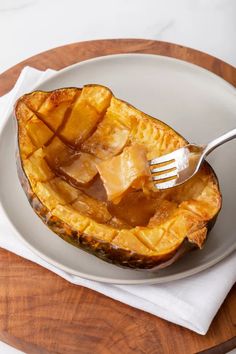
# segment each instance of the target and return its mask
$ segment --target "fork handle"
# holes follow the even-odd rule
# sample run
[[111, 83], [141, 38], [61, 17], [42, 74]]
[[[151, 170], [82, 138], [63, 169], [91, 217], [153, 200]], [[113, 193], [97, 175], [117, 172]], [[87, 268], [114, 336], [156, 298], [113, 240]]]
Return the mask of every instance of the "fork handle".
[[215, 139], [208, 144], [206, 146], [204, 149], [204, 155], [206, 156], [210, 153], [216, 148], [221, 145], [235, 138], [236, 138], [236, 129], [234, 129], [230, 131]]

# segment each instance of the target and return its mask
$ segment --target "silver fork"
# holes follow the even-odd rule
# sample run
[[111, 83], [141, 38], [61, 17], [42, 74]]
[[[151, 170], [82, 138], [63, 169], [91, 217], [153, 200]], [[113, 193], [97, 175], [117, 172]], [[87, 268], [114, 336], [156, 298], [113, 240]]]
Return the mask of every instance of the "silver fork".
[[236, 138], [236, 128], [217, 138], [206, 145], [201, 145], [189, 144], [184, 147], [177, 150], [173, 152], [151, 160], [149, 162], [151, 172], [155, 187], [158, 189], [165, 189], [174, 187], [184, 183], [197, 173], [205, 157], [210, 153], [217, 147], [232, 139]]

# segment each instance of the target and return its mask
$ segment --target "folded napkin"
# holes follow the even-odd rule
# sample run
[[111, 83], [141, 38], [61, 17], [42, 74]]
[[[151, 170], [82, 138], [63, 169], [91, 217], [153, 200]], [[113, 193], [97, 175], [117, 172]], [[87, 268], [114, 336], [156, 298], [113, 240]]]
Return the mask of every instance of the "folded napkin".
[[[229, 291], [236, 280], [236, 253], [209, 269], [191, 277], [185, 279], [158, 285], [114, 285], [96, 282], [77, 277], [61, 270], [48, 263], [36, 255], [29, 249], [22, 242], [14, 232], [5, 218], [0, 214], [0, 247], [4, 248], [36, 263], [52, 271], [72, 283], [92, 289], [117, 300], [139, 309], [143, 310], [177, 324], [188, 328], [200, 334], [206, 334], [211, 322]], [[23, 94], [30, 91], [45, 78], [49, 78], [54, 73], [51, 69], [43, 72], [26, 66], [22, 72], [13, 90], [6, 95], [0, 98], [0, 127], [4, 122], [16, 99]]]

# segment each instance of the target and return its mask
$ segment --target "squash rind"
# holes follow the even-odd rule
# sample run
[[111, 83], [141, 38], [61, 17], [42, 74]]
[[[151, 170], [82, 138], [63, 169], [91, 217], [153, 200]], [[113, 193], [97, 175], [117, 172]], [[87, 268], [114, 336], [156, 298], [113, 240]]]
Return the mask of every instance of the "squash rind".
[[[19, 121], [23, 115], [28, 118], [30, 115], [26, 103], [30, 102], [30, 107], [37, 110], [40, 106], [36, 101], [30, 101], [30, 95], [36, 96], [35, 92], [21, 97], [16, 104], [15, 112], [18, 123], [18, 141], [17, 168], [20, 181], [30, 203], [32, 207], [45, 224], [62, 238], [66, 241], [95, 255], [104, 260], [123, 267], [128, 267], [138, 269], [159, 269], [169, 265], [190, 249], [201, 247], [205, 241], [206, 235], [212, 227], [216, 219], [221, 207], [221, 197], [217, 178], [212, 169], [207, 163], [204, 163], [204, 167], [211, 176], [216, 192], [217, 202], [216, 211], [213, 218], [204, 220], [195, 224], [195, 228], [187, 235], [180, 240], [179, 245], [175, 246], [162, 254], [154, 255], [150, 251], [150, 254], [142, 254], [133, 250], [129, 250], [125, 246], [121, 247], [121, 243], [112, 242], [112, 238], [110, 241], [102, 240], [93, 235], [86, 233], [86, 226], [84, 231], [79, 231], [73, 228], [55, 215], [47, 208], [33, 191], [32, 180], [29, 181], [25, 173], [23, 160], [37, 150], [34, 142], [32, 148], [29, 142], [29, 149], [24, 151], [20, 147], [19, 139], [22, 130]], [[147, 117], [154, 122], [157, 127], [166, 127], [168, 126], [152, 117]], [[143, 113], [122, 101], [120, 101], [121, 106], [125, 104], [127, 110], [130, 107], [138, 112], [137, 114], [142, 116]], [[40, 92], [40, 98], [45, 97], [48, 99], [50, 93]], [[167, 143], [165, 136], [162, 140], [163, 150]], [[155, 149], [147, 156], [150, 158], [154, 157]], [[175, 132], [170, 127], [170, 137], [174, 136]], [[187, 143], [182, 137], [181, 144], [183, 145]], [[123, 229], [122, 232], [130, 233], [130, 231]], [[142, 121], [137, 129], [141, 129]], [[58, 91], [65, 91], [68, 89], [62, 89]], [[139, 238], [138, 238], [142, 244], [143, 240]], [[89, 88], [94, 85], [88, 85]], [[113, 234], [116, 235], [116, 230]], [[194, 202], [192, 207], [194, 209]], [[146, 141], [144, 136], [144, 142]]]

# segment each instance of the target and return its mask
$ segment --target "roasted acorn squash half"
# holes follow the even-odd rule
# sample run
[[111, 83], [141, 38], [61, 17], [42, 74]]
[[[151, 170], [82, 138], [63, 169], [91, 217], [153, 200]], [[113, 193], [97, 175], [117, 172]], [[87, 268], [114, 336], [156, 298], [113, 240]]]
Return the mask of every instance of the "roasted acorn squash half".
[[65, 240], [80, 248], [90, 252], [104, 260], [121, 266], [144, 269], [163, 267], [170, 264], [190, 248], [201, 248], [214, 222], [221, 207], [221, 196], [216, 176], [208, 164], [204, 163], [199, 173], [183, 185], [169, 190], [159, 191], [153, 188], [146, 164], [148, 160], [170, 152], [187, 144], [186, 140], [164, 123], [147, 115], [130, 105], [116, 98], [108, 88], [97, 85], [88, 85], [82, 88], [64, 88], [49, 92], [36, 91], [21, 97], [16, 103], [15, 112], [18, 128], [18, 148], [17, 161], [19, 177], [23, 188], [33, 209], [49, 228]]

